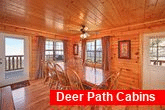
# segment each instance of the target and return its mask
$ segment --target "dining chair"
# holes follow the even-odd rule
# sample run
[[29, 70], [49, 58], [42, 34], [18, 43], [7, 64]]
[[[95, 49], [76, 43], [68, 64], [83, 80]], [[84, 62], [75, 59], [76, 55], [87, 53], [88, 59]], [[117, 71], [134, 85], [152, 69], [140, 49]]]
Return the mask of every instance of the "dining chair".
[[67, 66], [68, 67], [73, 69], [77, 72], [80, 72], [78, 71], [83, 70], [84, 64], [83, 66], [83, 61], [80, 59], [70, 59], [69, 61], [68, 59]]
[[121, 73], [122, 69], [120, 69], [120, 71], [112, 73], [109, 77], [104, 80], [100, 85], [93, 87], [96, 89], [100, 89], [103, 90], [101, 89], [106, 90], [113, 90], [117, 89], [118, 81], [119, 77]]
[[92, 67], [93, 70], [95, 67], [95, 63], [92, 63], [94, 62], [90, 59], [86, 59], [84, 65], [85, 67], [86, 65]]
[[58, 89], [63, 90], [69, 90], [71, 88], [68, 77], [67, 76], [65, 72], [59, 64], [55, 64], [55, 69], [57, 74], [58, 80], [59, 80], [57, 85]]
[[122, 72], [117, 72], [113, 74], [112, 74], [110, 78], [107, 80], [108, 86], [108, 90], [113, 90], [117, 89], [118, 81], [119, 76], [121, 73]]
[[67, 66], [71, 68], [74, 68], [75, 66], [75, 59], [69, 59], [67, 62]]
[[94, 68], [98, 67], [97, 66], [97, 64], [101, 64], [102, 62], [102, 60], [97, 60], [94, 64]]
[[83, 86], [80, 78], [76, 71], [71, 68], [68, 67], [67, 70], [67, 76], [68, 76], [71, 87], [72, 90], [84, 90], [84, 87]]
[[55, 89], [57, 85], [59, 80], [58, 81], [57, 73], [55, 67], [55, 62], [53, 61], [48, 61], [48, 65], [47, 63], [48, 67], [48, 74], [47, 78], [49, 81], [48, 86], [49, 84], [50, 89], [52, 89], [53, 85], [55, 85]]

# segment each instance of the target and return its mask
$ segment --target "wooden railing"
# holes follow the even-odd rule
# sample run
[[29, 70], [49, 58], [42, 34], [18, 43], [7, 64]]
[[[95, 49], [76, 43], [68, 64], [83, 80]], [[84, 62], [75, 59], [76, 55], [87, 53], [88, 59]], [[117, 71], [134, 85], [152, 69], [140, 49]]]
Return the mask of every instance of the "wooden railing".
[[13, 56], [5, 56], [5, 70], [8, 71], [17, 70], [25, 68], [24, 67], [23, 62], [24, 64], [24, 56], [22, 55], [15, 55]]
[[165, 66], [165, 60], [150, 60], [150, 61], [152, 64], [153, 65]]

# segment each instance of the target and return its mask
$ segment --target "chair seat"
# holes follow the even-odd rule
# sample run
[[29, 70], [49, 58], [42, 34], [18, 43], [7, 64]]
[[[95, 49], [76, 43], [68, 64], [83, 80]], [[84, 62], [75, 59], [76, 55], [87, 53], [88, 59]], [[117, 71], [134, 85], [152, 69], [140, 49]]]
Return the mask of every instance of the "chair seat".
[[91, 90], [93, 88], [84, 84], [82, 84], [84, 88], [84, 90]]

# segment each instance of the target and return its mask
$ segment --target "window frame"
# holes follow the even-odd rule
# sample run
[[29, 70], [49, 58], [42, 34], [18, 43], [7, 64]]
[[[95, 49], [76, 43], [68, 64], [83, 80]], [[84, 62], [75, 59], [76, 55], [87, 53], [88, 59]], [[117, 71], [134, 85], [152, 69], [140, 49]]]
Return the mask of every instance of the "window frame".
[[[161, 46], [159, 43], [161, 42], [157, 42], [155, 45], [151, 46], [150, 41], [151, 43], [151, 39], [157, 39], [157, 40], [165, 37], [150, 37], [149, 40], [149, 52], [150, 62], [151, 66], [152, 65], [162, 66], [162, 63], [165, 63], [165, 60], [161, 60], [162, 57], [165, 57], [165, 56], [164, 56], [160, 54], [160, 50], [163, 50], [159, 48], [165, 48], [165, 46]], [[156, 54], [155, 52], [155, 56], [154, 54], [150, 52], [152, 49], [152, 51], [155, 50]], [[154, 63], [152, 64], [151, 63], [152, 61]], [[153, 59], [154, 58], [156, 59]]]
[[[50, 58], [50, 56], [54, 57], [52, 59], [53, 61], [57, 61], [56, 58], [56, 52], [62, 52], [63, 53], [62, 57], [63, 55], [63, 60], [59, 60], [62, 61], [64, 61], [64, 46], [63, 44], [64, 42], [60, 40], [55, 40], [47, 39], [45, 42], [45, 60], [47, 60], [46, 57], [49, 56], [48, 58]], [[46, 44], [47, 46], [46, 42], [49, 41], [53, 42], [53, 49], [46, 49]], [[57, 45], [56, 46], [57, 42], [62, 42], [63, 48], [63, 49], [56, 49]], [[47, 50], [48, 51], [52, 51], [53, 53], [53, 55], [46, 55]], [[60, 46], [59, 44], [58, 46]]]
[[[101, 50], [97, 50], [97, 46], [101, 46], [101, 49], [102, 47], [102, 43], [101, 45], [97, 45], [97, 40], [102, 40], [100, 39], [94, 39], [96, 40], [87, 41], [86, 46], [86, 60], [92, 57], [91, 55], [89, 56], [88, 57], [88, 53], [94, 53], [94, 60], [91, 61], [94, 63], [98, 63], [99, 60], [101, 60], [102, 62], [102, 49]], [[88, 46], [87, 43], [89, 42], [94, 42], [94, 50], [88, 50]], [[101, 53], [101, 57], [98, 57], [97, 57], [97, 53]], [[98, 60], [97, 61], [97, 58], [100, 59]], [[99, 64], [101, 64], [100, 61]]]

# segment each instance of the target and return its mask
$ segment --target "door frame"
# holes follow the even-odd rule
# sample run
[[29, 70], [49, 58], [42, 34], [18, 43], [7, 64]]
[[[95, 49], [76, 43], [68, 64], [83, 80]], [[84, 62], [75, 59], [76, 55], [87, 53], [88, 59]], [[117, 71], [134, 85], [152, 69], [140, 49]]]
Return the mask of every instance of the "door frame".
[[142, 77], [142, 88], [144, 89], [148, 89], [146, 90], [151, 89], [159, 89], [159, 86], [156, 88], [153, 87], [151, 83], [152, 79], [151, 77], [152, 73], [148, 71], [149, 69], [147, 68], [154, 68], [158, 70], [160, 70], [165, 69], [165, 67], [161, 66], [153, 65], [150, 64], [149, 51], [149, 40], [152, 36], [153, 38], [156, 37], [165, 37], [165, 32], [157, 32], [155, 33], [143, 34], [142, 38], [143, 40], [143, 44], [142, 42], [143, 47], [142, 52], [143, 56], [142, 59], [142, 74], [143, 72]]
[[[0, 74], [2, 77], [0, 79], [0, 87], [3, 86], [5, 86], [13, 83], [20, 82], [25, 80], [29, 80], [29, 56], [30, 50], [29, 52], [30, 48], [29, 49], [30, 45], [30, 40], [28, 36], [25, 36], [13, 34], [3, 33], [4, 32], [0, 33], [0, 38], [1, 36], [3, 40], [2, 43], [3, 47], [2, 45], [2, 51], [4, 52], [3, 61], [2, 61], [4, 65], [2, 65], [3, 67], [3, 71], [4, 73], [0, 73]], [[5, 73], [8, 73], [5, 71], [5, 37], [11, 38], [24, 39], [24, 64], [23, 75], [21, 76], [11, 78], [7, 79], [5, 77]], [[14, 71], [18, 71], [20, 70], [16, 70]]]

